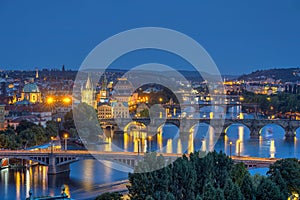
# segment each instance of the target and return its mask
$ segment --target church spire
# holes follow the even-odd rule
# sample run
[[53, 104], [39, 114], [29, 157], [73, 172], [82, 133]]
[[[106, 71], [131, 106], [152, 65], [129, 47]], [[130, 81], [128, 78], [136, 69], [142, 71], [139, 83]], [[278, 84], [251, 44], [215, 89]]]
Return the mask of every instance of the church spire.
[[37, 69], [36, 67], [36, 79], [40, 78], [39, 77], [38, 67]]
[[85, 87], [85, 89], [92, 89], [93, 88], [90, 76], [89, 72], [88, 75], [87, 81]]

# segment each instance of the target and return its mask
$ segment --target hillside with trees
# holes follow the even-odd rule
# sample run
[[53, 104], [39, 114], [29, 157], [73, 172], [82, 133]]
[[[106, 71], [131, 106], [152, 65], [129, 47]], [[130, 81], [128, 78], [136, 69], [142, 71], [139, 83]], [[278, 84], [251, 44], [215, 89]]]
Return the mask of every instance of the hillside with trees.
[[249, 74], [245, 74], [239, 77], [238, 80], [253, 81], [261, 81], [271, 78], [269, 79], [279, 80], [284, 83], [285, 82], [295, 82], [300, 81], [300, 69], [298, 68], [286, 68], [284, 69], [274, 69], [262, 70], [258, 70]]

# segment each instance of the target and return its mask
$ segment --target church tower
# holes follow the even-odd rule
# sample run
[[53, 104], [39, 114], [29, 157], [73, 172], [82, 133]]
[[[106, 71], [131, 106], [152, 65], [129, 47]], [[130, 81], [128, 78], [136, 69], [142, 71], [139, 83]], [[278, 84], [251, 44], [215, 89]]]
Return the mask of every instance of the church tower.
[[39, 77], [39, 75], [38, 68], [36, 68], [36, 76], [35, 76], [37, 80]]
[[81, 92], [81, 102], [84, 103], [85, 103], [91, 106], [96, 109], [97, 107], [95, 99], [95, 92], [92, 81], [91, 82], [90, 74], [88, 74], [88, 77], [86, 83], [84, 87], [82, 87]]
[[108, 98], [107, 83], [107, 79], [105, 75], [104, 76], [102, 82], [101, 89], [99, 95], [99, 100], [101, 103], [108, 102]]

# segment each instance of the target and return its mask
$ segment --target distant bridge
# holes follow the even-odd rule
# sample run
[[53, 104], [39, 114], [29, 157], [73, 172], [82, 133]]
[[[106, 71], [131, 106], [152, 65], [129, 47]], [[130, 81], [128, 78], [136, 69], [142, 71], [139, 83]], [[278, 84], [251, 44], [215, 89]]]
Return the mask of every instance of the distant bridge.
[[157, 133], [164, 124], [172, 124], [180, 128], [180, 133], [189, 133], [197, 124], [204, 123], [210, 125], [215, 129], [216, 133], [226, 134], [227, 129], [233, 124], [241, 124], [249, 128], [251, 136], [259, 136], [262, 129], [266, 126], [271, 124], [275, 124], [283, 128], [285, 132], [285, 136], [290, 137], [295, 136], [297, 130], [300, 126], [300, 120], [296, 120], [282, 119], [278, 120], [264, 119], [219, 119], [215, 118], [211, 119], [201, 118], [155, 118], [150, 120], [150, 118], [139, 118], [127, 119], [101, 119], [100, 121], [102, 128], [109, 127], [116, 127], [121, 130], [128, 131], [128, 127], [132, 125], [141, 125], [147, 128], [147, 132], [153, 133]]
[[[69, 165], [74, 162], [81, 160], [88, 159], [95, 159], [111, 161], [119, 163], [132, 169], [143, 159], [144, 153], [124, 152], [115, 152], [93, 151], [84, 151], [80, 150], [70, 151], [72, 150], [64, 151], [57, 151], [53, 152], [46, 150], [38, 151], [20, 150], [0, 150], [0, 158], [12, 158], [30, 160], [38, 163], [41, 165], [48, 166], [48, 174], [56, 174], [70, 171]], [[232, 156], [233, 162], [244, 162], [248, 168], [254, 168], [267, 167], [275, 162], [280, 159], [265, 158], [249, 157], [236, 156]], [[164, 153], [160, 154], [167, 160], [174, 160], [182, 156], [182, 154]]]

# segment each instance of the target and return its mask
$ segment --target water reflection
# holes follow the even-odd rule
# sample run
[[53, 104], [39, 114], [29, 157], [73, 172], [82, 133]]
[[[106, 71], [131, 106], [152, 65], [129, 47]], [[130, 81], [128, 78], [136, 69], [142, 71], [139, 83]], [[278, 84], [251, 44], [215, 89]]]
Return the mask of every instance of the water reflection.
[[189, 133], [180, 134], [178, 129], [175, 125], [168, 125], [161, 126], [157, 134], [149, 134], [143, 130], [139, 132], [140, 129], [134, 129], [125, 134], [116, 134], [106, 139], [110, 144], [104, 145], [106, 150], [110, 150], [112, 143], [125, 151], [129, 151], [136, 152], [141, 151], [145, 152], [150, 150], [150, 145], [152, 151], [168, 153], [186, 153], [198, 150], [205, 151], [214, 151], [212, 150], [223, 151], [229, 155], [230, 151], [230, 141], [232, 144], [231, 146], [233, 155], [267, 157], [287, 157], [298, 157], [297, 152], [298, 147], [299, 147], [297, 138], [288, 139], [284, 137], [285, 134], [283, 129], [279, 126], [275, 125], [268, 125], [262, 128], [260, 136], [251, 136], [249, 128], [241, 124], [234, 124], [228, 127], [226, 131], [226, 135], [219, 138], [217, 138], [213, 128], [206, 124], [199, 124], [192, 128]]
[[[229, 155], [230, 151], [230, 142], [232, 142], [232, 154], [236, 155], [260, 157], [295, 157], [299, 158], [299, 141], [296, 137], [292, 138], [284, 138], [284, 132], [280, 127], [271, 125], [263, 128], [259, 137], [251, 137], [249, 129], [244, 126], [239, 124], [233, 125], [228, 128], [225, 136], [221, 136], [218, 140], [215, 136], [214, 129], [208, 125], [204, 124], [200, 124], [189, 133], [183, 134], [178, 134], [178, 128], [174, 126], [168, 125], [162, 127], [157, 134], [151, 135], [143, 130], [138, 133], [139, 130], [132, 130], [124, 134], [113, 134], [109, 129], [104, 140], [108, 143], [102, 146], [102, 150], [112, 151], [113, 144], [126, 151], [146, 151], [151, 149], [159, 152], [176, 153], [180, 153], [191, 152], [195, 150], [210, 151], [214, 150], [219, 151], [223, 151]], [[108, 167], [113, 164], [105, 161], [105, 165], [95, 160], [84, 160], [72, 164], [70, 175], [65, 175], [47, 176], [47, 167], [37, 166], [27, 169], [5, 169], [0, 171], [0, 195], [4, 199], [11, 199], [9, 195], [14, 195], [13, 199], [23, 199], [27, 196], [30, 189], [33, 189], [34, 195], [54, 195], [60, 193], [60, 187], [65, 184], [67, 190], [73, 198], [78, 199], [84, 198], [86, 194], [95, 193], [100, 184], [118, 180], [122, 180], [127, 179], [127, 173], [121, 172]], [[297, 130], [297, 138], [300, 134]]]
[[15, 175], [16, 190], [16, 198], [19, 199], [20, 199], [20, 194], [21, 180], [19, 179], [21, 179], [20, 175], [21, 177], [19, 170]]
[[273, 138], [270, 142], [270, 156], [271, 158], [275, 158], [275, 151], [276, 153], [275, 142]]

